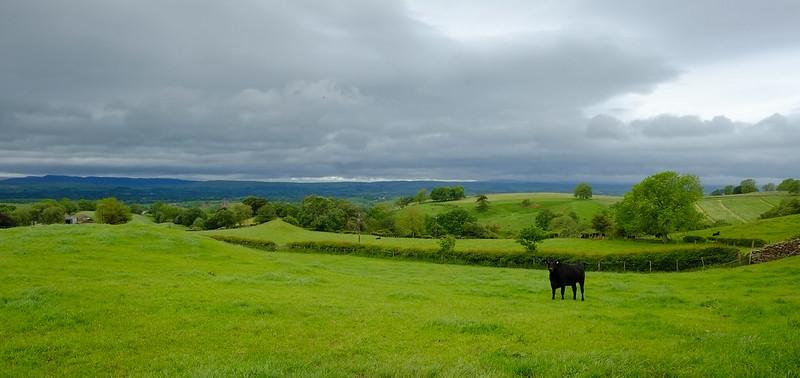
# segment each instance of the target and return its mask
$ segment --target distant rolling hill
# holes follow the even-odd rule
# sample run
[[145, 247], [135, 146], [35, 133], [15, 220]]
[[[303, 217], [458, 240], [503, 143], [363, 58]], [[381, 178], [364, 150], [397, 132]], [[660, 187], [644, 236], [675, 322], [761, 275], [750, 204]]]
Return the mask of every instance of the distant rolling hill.
[[[67, 197], [75, 199], [82, 198], [93, 199], [114, 196], [126, 202], [181, 201], [212, 200], [227, 198], [238, 198], [250, 195], [264, 196], [271, 199], [297, 201], [308, 195], [313, 194], [370, 201], [380, 201], [404, 195], [412, 195], [421, 188], [458, 185], [464, 186], [467, 193], [551, 192], [571, 193], [576, 183], [547, 183], [508, 181], [450, 182], [432, 181], [333, 182], [319, 183], [240, 181], [197, 181], [157, 178], [99, 177], [56, 176], [49, 175], [0, 180], [0, 200], [17, 201]], [[593, 184], [595, 193], [616, 195], [624, 193], [631, 187], [627, 184]]]

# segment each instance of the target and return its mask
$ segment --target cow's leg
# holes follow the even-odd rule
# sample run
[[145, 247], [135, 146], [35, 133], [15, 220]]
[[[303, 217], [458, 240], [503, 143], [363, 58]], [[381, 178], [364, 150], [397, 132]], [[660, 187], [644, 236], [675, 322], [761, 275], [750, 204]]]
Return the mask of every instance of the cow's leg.
[[579, 282], [580, 286], [580, 289], [582, 297], [582, 301], [584, 301], [584, 282], [582, 281]]
[[565, 290], [565, 286], [561, 286], [560, 290], [561, 294], [562, 301], [564, 298]]
[[572, 287], [573, 295], [573, 300], [576, 300], [577, 287], [575, 283], [573, 283], [571, 287]]
[[552, 300], [554, 300], [555, 299], [556, 289], [555, 287], [552, 287]]

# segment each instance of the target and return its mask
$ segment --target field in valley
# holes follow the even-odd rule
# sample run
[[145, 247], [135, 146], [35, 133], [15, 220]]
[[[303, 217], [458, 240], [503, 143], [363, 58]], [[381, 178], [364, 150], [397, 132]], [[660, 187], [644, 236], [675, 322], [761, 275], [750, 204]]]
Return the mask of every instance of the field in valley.
[[[556, 238], [542, 241], [538, 247], [541, 253], [551, 253], [585, 255], [599, 255], [617, 253], [634, 253], [667, 251], [677, 249], [699, 248], [703, 245], [688, 243], [676, 243], [664, 244], [655, 242], [616, 240], [598, 240], [571, 238]], [[280, 245], [285, 245], [291, 242], [314, 241], [328, 241], [357, 243], [360, 237], [355, 234], [334, 233], [311, 231], [289, 224], [281, 220], [275, 220], [257, 226], [223, 230], [205, 231], [200, 233], [212, 235], [226, 235], [258, 240], [272, 241]], [[455, 246], [455, 250], [468, 251], [519, 252], [524, 251], [523, 247], [513, 239], [458, 239]], [[438, 249], [439, 245], [438, 239], [378, 237], [371, 235], [360, 235], [361, 243], [368, 244], [401, 248]]]
[[342, 256], [265, 252], [216, 242], [200, 234], [146, 224], [117, 225], [57, 225], [0, 230], [0, 364], [4, 375], [208, 375], [377, 376], [381, 375], [472, 376], [582, 375], [673, 376], [791, 376], [800, 370], [800, 298], [796, 294], [796, 278], [800, 271], [800, 258], [790, 258], [761, 265], [683, 273], [634, 274], [592, 273], [587, 277], [586, 302], [551, 300], [546, 271], [433, 264]]
[[[596, 195], [590, 200], [577, 200], [571, 194], [559, 193], [508, 193], [504, 194], [487, 194], [490, 204], [489, 211], [479, 212], [475, 203], [476, 197], [469, 197], [458, 201], [444, 202], [429, 202], [409, 205], [416, 206], [428, 215], [435, 215], [457, 206], [468, 210], [481, 224], [488, 225], [492, 224], [500, 226], [501, 230], [514, 232], [533, 223], [536, 215], [541, 209], [549, 209], [556, 214], [563, 214], [567, 212], [574, 211], [582, 221], [588, 223], [595, 214], [606, 209], [611, 205], [621, 200], [622, 197]], [[759, 216], [779, 203], [790, 196], [783, 192], [767, 192], [738, 195], [704, 197], [697, 204], [699, 210], [709, 222], [724, 221], [735, 225], [757, 220]], [[532, 204], [528, 207], [522, 206], [522, 201], [527, 199]]]

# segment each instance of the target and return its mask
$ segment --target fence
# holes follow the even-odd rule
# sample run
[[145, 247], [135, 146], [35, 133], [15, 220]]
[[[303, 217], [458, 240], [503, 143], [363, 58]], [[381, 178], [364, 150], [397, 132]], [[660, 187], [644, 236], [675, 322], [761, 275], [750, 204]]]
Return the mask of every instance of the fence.
[[[316, 242], [293, 242], [286, 245], [283, 249], [296, 252], [311, 253], [319, 253], [423, 261], [450, 264], [491, 266], [517, 268], [533, 268], [544, 267], [546, 260], [557, 260], [567, 263], [583, 263], [587, 271], [633, 272], [658, 272], [702, 269], [712, 266], [733, 266], [751, 263], [750, 259], [742, 256], [737, 248], [720, 246], [697, 249], [679, 249], [663, 252], [650, 252], [631, 254], [587, 255], [516, 252], [441, 250], [390, 247], [346, 242], [336, 242], [318, 241]], [[214, 235], [217, 240], [249, 247], [273, 251], [278, 249], [276, 244], [270, 241]]]

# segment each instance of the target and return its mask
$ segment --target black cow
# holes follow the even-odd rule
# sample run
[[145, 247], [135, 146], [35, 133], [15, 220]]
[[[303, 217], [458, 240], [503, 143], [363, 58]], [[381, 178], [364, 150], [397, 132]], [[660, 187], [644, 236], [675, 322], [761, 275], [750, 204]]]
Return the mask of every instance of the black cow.
[[555, 297], [556, 289], [560, 287], [562, 300], [564, 299], [565, 286], [572, 286], [573, 298], [575, 301], [577, 298], [576, 284], [580, 284], [580, 286], [582, 301], [584, 301], [584, 291], [585, 271], [583, 263], [573, 264], [566, 264], [556, 261], [548, 260], [547, 263], [552, 292], [552, 298], [554, 301]]
[[713, 232], [712, 236], [719, 236], [720, 234], [720, 232], [718, 231], [714, 233]]

